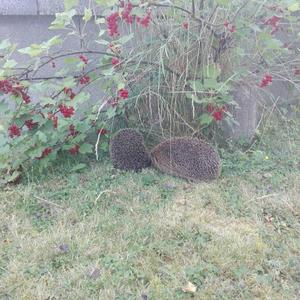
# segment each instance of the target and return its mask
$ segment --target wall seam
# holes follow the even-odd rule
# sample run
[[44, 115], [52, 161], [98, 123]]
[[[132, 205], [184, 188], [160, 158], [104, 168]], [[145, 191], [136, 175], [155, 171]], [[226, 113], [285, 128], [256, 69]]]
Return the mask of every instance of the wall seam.
[[37, 14], [38, 15], [40, 15], [40, 9], [39, 4], [39, 0], [36, 0]]

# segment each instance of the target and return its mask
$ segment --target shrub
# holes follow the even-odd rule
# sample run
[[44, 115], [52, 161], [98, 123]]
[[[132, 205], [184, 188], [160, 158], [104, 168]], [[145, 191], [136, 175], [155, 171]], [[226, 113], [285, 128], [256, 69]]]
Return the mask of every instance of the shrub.
[[[262, 90], [280, 80], [287, 80], [290, 84], [299, 86], [299, 51], [292, 42], [287, 44], [281, 41], [279, 34], [290, 40], [295, 33], [293, 29], [299, 27], [299, 5], [297, 0], [273, 1], [272, 5], [264, 2], [215, 0], [211, 1], [188, 1], [160, 2], [101, 0], [93, 0], [90, 7], [85, 7], [83, 17], [84, 26], [79, 29], [73, 19], [77, 13], [75, 8], [79, 0], [65, 0], [66, 11], [57, 14], [49, 29], [62, 29], [62, 34], [40, 44], [31, 45], [17, 51], [28, 56], [28, 62], [24, 67], [12, 58], [17, 46], [6, 40], [0, 42], [0, 103], [1, 113], [0, 136], [0, 173], [5, 175], [2, 181], [7, 182], [19, 177], [22, 164], [31, 163], [43, 168], [52, 163], [60, 152], [67, 152], [71, 155], [92, 153], [94, 148], [98, 159], [101, 149], [107, 151], [107, 131], [113, 131], [114, 120], [123, 117], [127, 124], [139, 123], [147, 129], [151, 126], [158, 133], [198, 135], [221, 129], [221, 120], [233, 122], [229, 107], [236, 104], [229, 93], [233, 83], [244, 80]], [[63, 50], [61, 46], [69, 35], [79, 38], [83, 47], [79, 50]], [[104, 94], [93, 106], [90, 100], [91, 96], [89, 88], [93, 85], [99, 86]], [[92, 45], [87, 38], [88, 24], [92, 24], [97, 30], [97, 38]], [[87, 142], [87, 137], [93, 132], [98, 135], [96, 146]], [[46, 77], [40, 75], [45, 68], [53, 69], [53, 75]], [[101, 17], [92, 9], [101, 6]]]

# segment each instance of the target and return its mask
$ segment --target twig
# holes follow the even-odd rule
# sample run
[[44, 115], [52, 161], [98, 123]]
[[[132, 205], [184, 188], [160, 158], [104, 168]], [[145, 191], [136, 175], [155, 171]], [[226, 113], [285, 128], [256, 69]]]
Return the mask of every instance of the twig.
[[101, 191], [98, 195], [94, 202], [95, 205], [97, 202], [103, 194], [104, 194], [112, 191], [110, 190], [103, 190], [105, 191]]
[[[98, 147], [99, 145], [101, 134], [100, 130], [98, 133], [97, 141], [95, 145], [95, 149], [96, 159], [98, 162], [99, 158]], [[103, 102], [100, 106], [98, 110], [96, 119], [97, 121], [102, 110], [108, 102], [108, 100], [107, 100]]]
[[274, 194], [269, 194], [259, 197], [255, 198], [258, 200], [260, 200], [275, 196], [276, 196], [280, 195], [277, 193], [272, 193]]
[[44, 202], [50, 205], [56, 206], [57, 207], [61, 209], [65, 209], [66, 208], [60, 205], [50, 201], [42, 198], [38, 196], [33, 196], [34, 198], [42, 202]]

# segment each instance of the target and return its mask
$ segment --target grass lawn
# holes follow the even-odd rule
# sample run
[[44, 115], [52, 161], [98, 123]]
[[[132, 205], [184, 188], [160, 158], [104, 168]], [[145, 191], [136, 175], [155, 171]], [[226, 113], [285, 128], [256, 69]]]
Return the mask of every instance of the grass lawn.
[[140, 173], [120, 172], [113, 169], [109, 162], [93, 162], [88, 170], [81, 173], [67, 173], [72, 166], [67, 161], [39, 177], [28, 170], [21, 185], [8, 187], [0, 192], [0, 299], [125, 299], [159, 299], [300, 299], [300, 129], [295, 125], [266, 128], [260, 142], [246, 152], [235, 150], [223, 152], [223, 172], [221, 178], [211, 183], [191, 184], [185, 181], [161, 174], [153, 169], [147, 169]]

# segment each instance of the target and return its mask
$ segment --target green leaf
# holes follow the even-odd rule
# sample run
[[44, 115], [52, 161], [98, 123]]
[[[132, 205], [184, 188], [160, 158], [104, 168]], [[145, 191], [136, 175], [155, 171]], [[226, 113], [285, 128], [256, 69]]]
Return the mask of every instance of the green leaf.
[[228, 7], [230, 5], [231, 1], [227, 0], [216, 0], [217, 4], [221, 5], [219, 6]]
[[200, 124], [203, 125], [210, 125], [212, 123], [213, 119], [213, 117], [209, 114], [205, 113], [201, 115], [200, 118]]
[[221, 73], [221, 69], [219, 65], [217, 64], [211, 64], [204, 67], [204, 77], [206, 78], [217, 79], [218, 77]]
[[9, 40], [7, 39], [3, 39], [5, 40], [1, 41], [0, 46], [0, 50], [6, 49], [12, 46], [11, 45], [11, 44]]
[[83, 19], [86, 23], [87, 22], [91, 20], [93, 14], [91, 9], [89, 8], [85, 8], [84, 10], [84, 14]]
[[64, 5], [66, 10], [69, 10], [75, 6], [78, 5], [79, 0], [64, 0]]
[[92, 153], [93, 151], [93, 145], [86, 143], [85, 143], [81, 145], [80, 148], [79, 152], [82, 154]]
[[45, 42], [41, 45], [44, 45], [42, 46], [48, 49], [52, 46], [54, 46], [62, 43], [62, 41], [59, 36], [55, 36], [53, 37], [46, 42]]
[[68, 57], [64, 59], [64, 63], [67, 64], [74, 64], [79, 62], [79, 59], [76, 57]]
[[105, 24], [106, 23], [106, 19], [104, 18], [97, 18], [95, 22], [97, 24]]
[[7, 60], [4, 65], [3, 67], [9, 69], [14, 68], [17, 64], [18, 63], [14, 60]]
[[101, 151], [106, 152], [108, 152], [109, 148], [109, 146], [108, 142], [102, 142], [100, 146]]
[[71, 169], [71, 173], [72, 172], [80, 171], [86, 168], [87, 166], [87, 165], [83, 163], [80, 163], [76, 165]]
[[300, 10], [300, 3], [299, 5], [298, 0], [296, 4], [296, 2], [288, 6], [288, 10], [292, 12], [295, 12]]
[[114, 5], [119, 1], [117, 0], [95, 0], [96, 3], [102, 6], [103, 6], [109, 7]]
[[44, 51], [43, 47], [41, 46], [43, 45], [33, 44], [29, 47], [23, 48], [18, 50], [20, 53], [29, 55], [30, 57], [34, 57], [39, 55], [43, 53]]
[[134, 35], [132, 32], [131, 34], [122, 36], [121, 38], [117, 40], [117, 43], [124, 44], [131, 40], [134, 36]]
[[215, 80], [217, 79], [205, 79], [204, 82], [204, 87], [205, 89], [209, 88], [213, 89], [217, 89], [219, 85], [217, 81]]
[[0, 112], [3, 113], [4, 113], [9, 110], [9, 107], [7, 103], [3, 101], [1, 101], [0, 104]]
[[69, 25], [71, 24], [72, 18], [76, 15], [76, 11], [75, 9], [71, 9], [70, 11], [60, 13], [56, 13], [56, 17], [54, 21], [51, 24], [50, 29], [63, 29]]
[[112, 118], [115, 117], [116, 113], [116, 108], [114, 107], [109, 107], [106, 112], [106, 114], [109, 120], [110, 119]]
[[111, 68], [102, 70], [102, 74], [106, 76], [110, 76], [114, 74], [115, 71], [113, 67]]
[[47, 141], [47, 136], [41, 131], [39, 131], [35, 134], [38, 136], [39, 140], [43, 142], [44, 143], [48, 142]]

